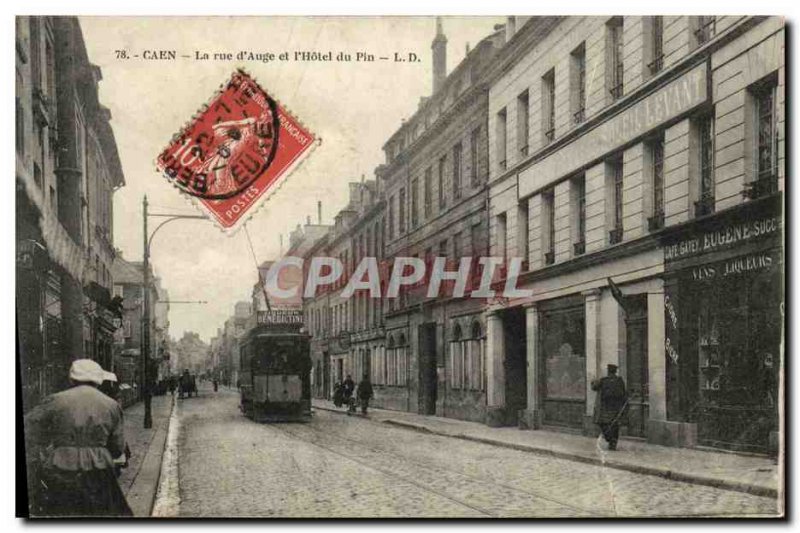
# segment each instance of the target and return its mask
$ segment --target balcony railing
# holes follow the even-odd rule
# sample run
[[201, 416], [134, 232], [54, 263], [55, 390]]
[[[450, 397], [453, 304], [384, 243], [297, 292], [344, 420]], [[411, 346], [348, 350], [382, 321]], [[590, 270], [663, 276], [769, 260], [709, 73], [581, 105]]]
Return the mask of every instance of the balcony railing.
[[620, 83], [610, 89], [609, 91], [614, 100], [621, 98], [623, 94], [623, 85], [624, 84]]
[[575, 256], [576, 255], [581, 255], [585, 253], [585, 241], [580, 241], [573, 244], [573, 248]]
[[552, 127], [550, 129], [546, 130], [544, 134], [546, 143], [549, 143], [553, 141], [555, 137], [555, 129], [556, 128]]
[[652, 216], [648, 218], [648, 227], [649, 231], [656, 231], [664, 227], [664, 215], [663, 211], [658, 211]]
[[663, 66], [664, 55], [662, 54], [653, 59], [647, 66], [651, 74], [656, 74], [662, 70]]
[[550, 251], [546, 253], [545, 254], [545, 263], [546, 265], [550, 265], [554, 263], [554, 251]]
[[778, 191], [778, 181], [776, 176], [772, 174], [768, 174], [752, 182], [745, 183], [745, 187], [742, 193], [745, 198], [751, 199], [755, 199], [770, 195]]
[[710, 19], [697, 28], [694, 32], [694, 34], [698, 42], [698, 44], [702, 44], [710, 40], [715, 34], [715, 23], [716, 19], [714, 17], [710, 17]]
[[585, 121], [586, 118], [585, 113], [585, 108], [583, 107], [576, 111], [573, 115], [573, 120], [575, 124], [579, 124]]
[[499, 161], [499, 166], [501, 171], [505, 171], [507, 168], [507, 160], [505, 159]]
[[701, 197], [698, 201], [694, 201], [695, 217], [700, 217], [708, 215], [714, 212], [714, 200], [713, 196], [708, 195]]
[[609, 231], [609, 240], [610, 244], [616, 244], [622, 242], [623, 232], [623, 227], [618, 227]]
[[521, 147], [520, 148], [520, 152], [521, 156], [526, 157], [528, 156], [529, 151], [529, 147], [527, 144]]

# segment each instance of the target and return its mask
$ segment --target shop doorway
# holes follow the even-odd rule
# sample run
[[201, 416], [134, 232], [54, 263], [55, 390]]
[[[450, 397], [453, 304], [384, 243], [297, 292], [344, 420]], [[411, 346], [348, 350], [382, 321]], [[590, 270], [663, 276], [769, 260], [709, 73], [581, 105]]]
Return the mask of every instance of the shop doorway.
[[626, 297], [627, 314], [626, 319], [626, 358], [625, 365], [626, 371], [625, 381], [628, 392], [629, 402], [629, 418], [628, 435], [638, 437], [645, 437], [647, 421], [649, 417], [648, 388], [649, 381], [648, 370], [648, 337], [647, 314], [647, 294]]
[[332, 389], [330, 378], [330, 354], [327, 352], [323, 352], [323, 378], [322, 376], [323, 385], [321, 393], [321, 396], [326, 399], [331, 399]]
[[419, 406], [418, 410], [420, 414], [432, 415], [436, 413], [437, 387], [437, 370], [436, 339], [437, 327], [436, 323], [426, 323], [418, 326], [419, 382]]
[[505, 401], [508, 417], [507, 422], [516, 425], [518, 411], [527, 408], [527, 340], [525, 314], [524, 308], [518, 307], [505, 311], [502, 315], [505, 351], [504, 363], [505, 379]]

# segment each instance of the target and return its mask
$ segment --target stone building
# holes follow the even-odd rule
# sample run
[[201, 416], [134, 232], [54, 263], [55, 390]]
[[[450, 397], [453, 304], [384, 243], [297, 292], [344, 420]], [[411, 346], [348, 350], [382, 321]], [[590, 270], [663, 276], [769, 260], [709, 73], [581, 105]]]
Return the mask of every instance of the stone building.
[[113, 336], [119, 317], [111, 307], [112, 269], [115, 254], [113, 243], [113, 192], [125, 183], [110, 121], [110, 112], [98, 101], [98, 84], [102, 78], [100, 69], [89, 62], [78, 19], [73, 17], [16, 17], [15, 58], [16, 90], [15, 105], [16, 161], [17, 311], [23, 402], [26, 409], [36, 403], [45, 395], [65, 387], [67, 370], [72, 359], [86, 357], [95, 359], [106, 368], [112, 368]]
[[622, 17], [542, 17], [516, 21], [517, 30], [494, 60], [489, 93], [490, 227], [492, 255], [528, 259], [518, 285], [532, 293], [487, 309], [488, 402], [492, 423], [595, 431], [591, 421], [595, 398], [589, 384], [611, 363], [617, 364], [631, 394], [629, 435], [671, 445], [707, 445], [760, 451], [775, 445], [777, 432], [778, 375], [782, 362], [783, 289], [782, 212], [785, 177], [785, 85], [784, 20], [773, 17], [626, 16]]
[[[502, 25], [468, 52], [464, 60], [447, 75], [445, 51], [446, 40], [441, 21], [437, 18], [437, 32], [432, 44], [433, 62], [433, 92], [430, 97], [422, 98], [416, 111], [388, 140], [383, 147], [387, 160], [376, 171], [386, 205], [383, 214], [385, 256], [387, 261], [403, 256], [425, 259], [430, 263], [435, 256], [447, 257], [447, 270], [457, 269], [460, 258], [484, 256], [488, 250], [487, 202], [489, 113], [489, 79], [487, 74], [505, 40], [505, 29]], [[386, 354], [372, 354], [376, 395], [375, 404], [382, 407], [482, 421], [485, 417], [485, 329], [482, 300], [455, 297], [445, 293], [427, 299], [424, 288], [404, 292], [397, 298], [384, 299], [383, 307], [386, 341]]]

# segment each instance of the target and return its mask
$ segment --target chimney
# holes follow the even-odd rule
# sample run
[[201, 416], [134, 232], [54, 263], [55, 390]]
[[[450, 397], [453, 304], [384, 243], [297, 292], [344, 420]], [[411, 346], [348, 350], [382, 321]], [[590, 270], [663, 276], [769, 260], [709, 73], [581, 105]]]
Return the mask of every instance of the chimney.
[[516, 32], [516, 16], [508, 16], [506, 26], [506, 35], [505, 42], [509, 42]]
[[431, 46], [432, 50], [433, 76], [433, 94], [437, 93], [444, 83], [447, 71], [446, 66], [446, 48], [447, 40], [443, 32], [441, 17], [436, 17], [436, 34]]
[[318, 201], [317, 205], [318, 223], [320, 225], [322, 225], [322, 202]]

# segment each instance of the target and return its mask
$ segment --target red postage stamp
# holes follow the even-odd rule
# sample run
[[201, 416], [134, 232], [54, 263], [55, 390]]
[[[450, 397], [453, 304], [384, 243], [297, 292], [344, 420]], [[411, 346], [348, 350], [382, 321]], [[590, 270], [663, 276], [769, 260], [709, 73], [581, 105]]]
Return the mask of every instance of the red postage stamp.
[[244, 71], [238, 70], [213, 98], [173, 140], [159, 155], [156, 163], [158, 171], [182, 191], [196, 198], [201, 207], [225, 230], [235, 230], [245, 219], [245, 215], [266, 198], [303, 158], [318, 139], [263, 89]]

